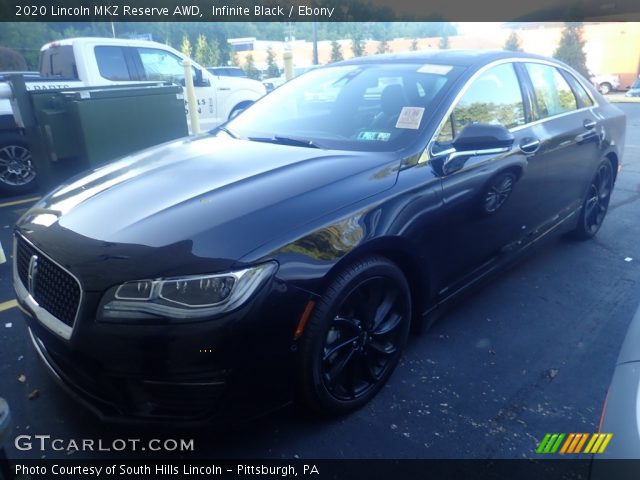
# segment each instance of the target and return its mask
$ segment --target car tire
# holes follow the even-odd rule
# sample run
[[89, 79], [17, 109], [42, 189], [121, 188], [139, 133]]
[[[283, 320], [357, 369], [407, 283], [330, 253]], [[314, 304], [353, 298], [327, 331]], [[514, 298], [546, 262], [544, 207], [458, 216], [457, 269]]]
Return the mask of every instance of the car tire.
[[582, 206], [578, 220], [578, 224], [572, 233], [574, 238], [583, 240], [592, 238], [598, 232], [601, 227], [607, 212], [613, 187], [614, 174], [612, 165], [610, 161], [606, 159], [599, 164], [595, 174], [589, 184]]
[[411, 316], [411, 299], [409, 286], [403, 273], [397, 265], [384, 258], [375, 256], [358, 261], [341, 271], [333, 280], [315, 307], [300, 340], [299, 353], [298, 393], [301, 401], [314, 412], [326, 415], [344, 414], [360, 408], [375, 396], [388, 379], [397, 365], [407, 340]]
[[612, 90], [612, 86], [610, 83], [606, 82], [602, 83], [601, 83], [598, 88], [600, 93], [604, 95], [605, 95], [609, 94]]
[[37, 186], [36, 172], [33, 163], [30, 148], [24, 137], [16, 133], [0, 134], [0, 192], [6, 195], [19, 195], [27, 193], [34, 190]]

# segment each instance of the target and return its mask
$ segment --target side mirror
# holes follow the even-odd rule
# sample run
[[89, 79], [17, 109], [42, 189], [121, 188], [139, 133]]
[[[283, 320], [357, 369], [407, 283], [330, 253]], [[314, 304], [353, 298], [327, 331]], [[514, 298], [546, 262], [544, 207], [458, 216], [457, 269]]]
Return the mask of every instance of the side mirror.
[[466, 126], [457, 136], [452, 143], [453, 148], [458, 152], [474, 151], [479, 150], [489, 150], [507, 148], [511, 147], [514, 142], [514, 137], [504, 126], [492, 124], [473, 123]]
[[194, 77], [194, 86], [199, 87], [210, 86], [208, 79], [204, 78], [203, 75], [202, 70], [198, 69], [194, 67], [193, 70], [194, 74], [193, 79]]
[[513, 144], [515, 140], [514, 136], [502, 125], [475, 123], [466, 126], [456, 137], [451, 144], [452, 147], [440, 153], [444, 156], [444, 161], [442, 165], [441, 170], [445, 175], [450, 174], [461, 169], [469, 158], [481, 155], [495, 155], [507, 152]]

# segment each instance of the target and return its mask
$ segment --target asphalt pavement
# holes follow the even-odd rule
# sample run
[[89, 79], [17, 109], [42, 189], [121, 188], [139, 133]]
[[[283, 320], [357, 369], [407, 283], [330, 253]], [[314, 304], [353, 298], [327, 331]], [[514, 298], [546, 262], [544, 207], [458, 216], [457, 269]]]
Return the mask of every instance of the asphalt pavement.
[[[428, 332], [411, 339], [402, 362], [383, 391], [371, 403], [358, 412], [339, 419], [318, 421], [294, 405], [231, 431], [221, 432], [208, 428], [192, 431], [154, 430], [103, 424], [69, 398], [46, 373], [30, 344], [19, 310], [13, 306], [10, 263], [0, 265], [0, 396], [8, 399], [14, 418], [14, 436], [44, 434], [63, 439], [101, 439], [107, 443], [116, 438], [194, 438], [195, 452], [181, 455], [202, 458], [534, 458], [537, 445], [547, 432], [595, 432], [620, 345], [640, 298], [640, 104], [620, 104], [628, 116], [626, 152], [607, 218], [596, 239], [582, 243], [559, 238], [546, 242], [530, 256], [450, 309]], [[12, 225], [33, 201], [23, 199], [0, 199], [0, 239], [8, 258]], [[23, 450], [11, 444], [6, 447], [9, 458], [109, 458], [114, 453]], [[127, 452], [127, 457], [148, 456], [149, 452]]]

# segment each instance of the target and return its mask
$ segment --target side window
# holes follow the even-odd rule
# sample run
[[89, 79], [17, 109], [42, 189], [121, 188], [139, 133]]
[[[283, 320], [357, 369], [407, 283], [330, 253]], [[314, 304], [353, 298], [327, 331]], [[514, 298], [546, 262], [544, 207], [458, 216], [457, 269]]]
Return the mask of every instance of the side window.
[[182, 60], [169, 52], [157, 49], [145, 48], [137, 48], [145, 74], [147, 80], [156, 81], [166, 81], [176, 83], [181, 83], [184, 79], [184, 68], [182, 65]]
[[577, 109], [577, 101], [568, 83], [557, 69], [553, 66], [531, 63], [527, 63], [526, 67], [532, 82], [535, 94], [538, 113], [540, 118], [544, 118], [572, 111]]
[[112, 46], [95, 46], [95, 54], [98, 67], [101, 76], [106, 79], [116, 81], [126, 81], [131, 80], [130, 73], [126, 63], [124, 50], [122, 47]]
[[584, 107], [590, 107], [594, 105], [593, 100], [586, 90], [578, 80], [570, 73], [566, 72], [565, 78], [567, 78], [573, 89], [576, 94]]
[[449, 143], [467, 125], [473, 123], [479, 123], [500, 124], [507, 128], [511, 128], [525, 124], [524, 105], [519, 82], [512, 64], [503, 64], [489, 69], [476, 78], [466, 91], [455, 107], [451, 117], [439, 132], [437, 139], [437, 143]]

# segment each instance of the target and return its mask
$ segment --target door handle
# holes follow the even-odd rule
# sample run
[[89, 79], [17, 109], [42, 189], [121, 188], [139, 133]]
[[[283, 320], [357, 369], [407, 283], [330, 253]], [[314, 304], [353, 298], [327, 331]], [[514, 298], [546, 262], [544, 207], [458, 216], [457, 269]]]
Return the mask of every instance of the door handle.
[[597, 124], [598, 123], [594, 120], [590, 119], [585, 119], [583, 123], [583, 127], [588, 130], [591, 130], [595, 128]]
[[519, 148], [522, 152], [528, 154], [532, 154], [536, 152], [539, 148], [541, 143], [539, 139], [535, 138], [528, 137], [523, 139], [520, 143]]

